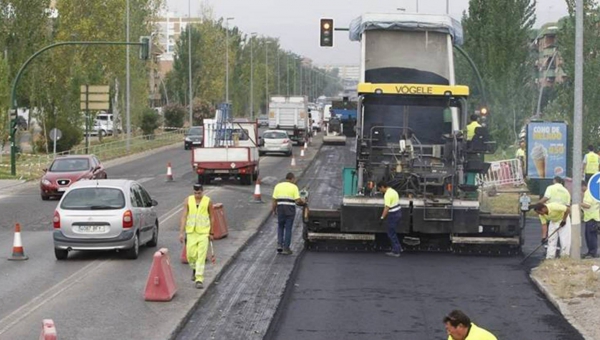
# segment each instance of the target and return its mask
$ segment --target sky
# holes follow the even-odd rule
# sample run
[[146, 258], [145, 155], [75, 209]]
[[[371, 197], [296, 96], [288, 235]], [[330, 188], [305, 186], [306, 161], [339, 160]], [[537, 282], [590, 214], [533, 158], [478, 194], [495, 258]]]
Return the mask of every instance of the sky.
[[[192, 17], [199, 15], [201, 7], [207, 5], [212, 8], [215, 17], [233, 17], [230, 23], [246, 33], [255, 32], [259, 35], [279, 38], [282, 48], [312, 59], [316, 65], [358, 65], [360, 56], [359, 42], [351, 42], [348, 38], [348, 32], [338, 31], [334, 33], [334, 48], [319, 47], [319, 18], [334, 18], [334, 27], [348, 27], [350, 21], [364, 13], [379, 13], [394, 12], [402, 8], [407, 12], [417, 12], [417, 3], [419, 13], [442, 14], [446, 13], [446, 1], [449, 1], [450, 15], [459, 21], [463, 12], [468, 9], [469, 0], [299, 0], [167, 0], [167, 5], [170, 12], [176, 12], [177, 16], [187, 16], [190, 5]], [[556, 21], [567, 14], [565, 0], [537, 0], [536, 17], [536, 28], [547, 22]]]

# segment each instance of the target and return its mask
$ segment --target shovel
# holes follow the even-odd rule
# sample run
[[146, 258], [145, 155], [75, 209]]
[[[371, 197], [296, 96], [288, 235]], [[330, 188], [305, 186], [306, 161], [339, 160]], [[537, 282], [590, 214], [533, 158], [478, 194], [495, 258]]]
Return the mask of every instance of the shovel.
[[210, 260], [213, 265], [216, 264], [216, 258], [214, 252], [213, 242], [212, 241], [208, 241], [210, 242], [210, 247], [211, 251]]
[[[544, 246], [543, 242], [542, 244], [538, 245], [534, 250], [521, 260], [521, 264], [523, 263], [538, 250], [543, 246]], [[546, 238], [547, 240], [559, 231], [562, 227], [563, 226], [560, 226]]]

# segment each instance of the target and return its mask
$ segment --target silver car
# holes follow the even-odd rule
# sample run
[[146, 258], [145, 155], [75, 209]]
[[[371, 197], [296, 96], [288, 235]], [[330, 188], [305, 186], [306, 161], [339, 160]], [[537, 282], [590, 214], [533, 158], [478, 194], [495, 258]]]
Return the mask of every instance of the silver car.
[[287, 156], [292, 156], [292, 143], [286, 131], [282, 130], [266, 130], [260, 138], [259, 143], [259, 155], [263, 155], [267, 153], [283, 153]]
[[139, 246], [145, 244], [150, 247], [155, 247], [158, 241], [159, 223], [154, 207], [158, 204], [139, 183], [131, 180], [88, 180], [77, 182], [70, 186], [60, 201], [54, 213], [53, 222], [54, 231], [53, 235], [55, 255], [58, 260], [65, 260], [68, 256], [68, 252], [72, 250], [123, 250], [127, 258], [136, 259], [139, 254]]

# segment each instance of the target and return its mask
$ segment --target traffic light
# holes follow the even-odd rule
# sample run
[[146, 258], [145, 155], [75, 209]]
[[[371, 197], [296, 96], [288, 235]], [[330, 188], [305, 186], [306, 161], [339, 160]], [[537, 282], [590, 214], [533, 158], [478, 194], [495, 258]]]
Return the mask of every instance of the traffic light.
[[486, 107], [482, 107], [480, 110], [481, 116], [485, 117], [486, 116], [488, 115], [488, 109]]
[[147, 60], [150, 58], [151, 48], [151, 40], [149, 36], [143, 36], [141, 37], [140, 38], [140, 44], [141, 42], [139, 57], [142, 60]]
[[320, 22], [320, 46], [323, 47], [332, 47], [333, 45], [333, 19], [321, 19]]

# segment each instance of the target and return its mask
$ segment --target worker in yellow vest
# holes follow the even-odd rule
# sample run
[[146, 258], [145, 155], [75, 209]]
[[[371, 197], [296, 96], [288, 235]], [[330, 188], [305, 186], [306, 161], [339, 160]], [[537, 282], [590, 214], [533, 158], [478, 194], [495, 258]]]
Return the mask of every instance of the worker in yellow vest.
[[278, 228], [277, 245], [277, 253], [284, 255], [290, 255], [293, 253], [291, 247], [292, 229], [296, 213], [296, 205], [303, 205], [306, 203], [300, 196], [299, 189], [295, 183], [296, 179], [294, 174], [290, 172], [286, 174], [286, 181], [277, 184], [274, 189], [272, 197], [272, 214], [277, 217]]
[[188, 263], [192, 269], [192, 280], [195, 281], [195, 286], [198, 290], [203, 288], [204, 273], [206, 258], [209, 242], [213, 240], [213, 235], [211, 221], [212, 205], [208, 196], [203, 195], [203, 188], [201, 184], [194, 184], [193, 188], [194, 192], [183, 202], [183, 211], [180, 223], [180, 230], [179, 239], [181, 243], [186, 242], [186, 251]]
[[466, 314], [459, 310], [452, 310], [443, 320], [448, 336], [448, 340], [497, 340], [497, 338], [490, 332], [474, 324]]
[[525, 178], [527, 173], [526, 149], [526, 143], [523, 141], [521, 141], [519, 147], [516, 152], [515, 156], [519, 161], [522, 167], [522, 170], [523, 178]]
[[478, 115], [474, 114], [473, 113], [470, 117], [471, 121], [467, 126], [467, 142], [471, 142], [475, 135], [475, 129], [481, 127], [481, 126], [478, 121]]
[[585, 181], [582, 181], [581, 188], [583, 195], [583, 202], [580, 204], [583, 211], [583, 219], [585, 226], [585, 240], [588, 251], [584, 254], [584, 258], [598, 258], [598, 223], [600, 220], [600, 205], [598, 201], [593, 198]]
[[600, 156], [594, 152], [594, 148], [593, 145], [588, 145], [588, 153], [584, 157], [583, 161], [583, 165], [584, 175], [586, 183], [588, 183], [591, 176], [598, 172], [600, 169]]

